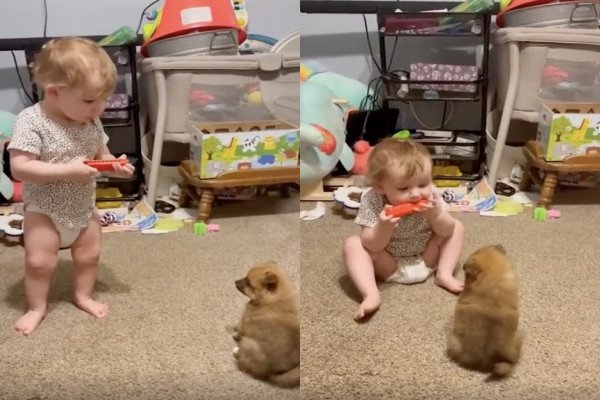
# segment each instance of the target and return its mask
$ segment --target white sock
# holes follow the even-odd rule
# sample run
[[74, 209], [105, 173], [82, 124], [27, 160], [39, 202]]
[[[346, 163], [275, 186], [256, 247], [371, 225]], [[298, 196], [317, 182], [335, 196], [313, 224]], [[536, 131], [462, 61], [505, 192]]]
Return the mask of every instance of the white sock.
[[432, 274], [433, 270], [427, 267], [423, 260], [421, 260], [414, 264], [400, 267], [390, 276], [386, 280], [386, 282], [391, 282], [403, 284], [412, 284], [424, 282], [428, 277]]

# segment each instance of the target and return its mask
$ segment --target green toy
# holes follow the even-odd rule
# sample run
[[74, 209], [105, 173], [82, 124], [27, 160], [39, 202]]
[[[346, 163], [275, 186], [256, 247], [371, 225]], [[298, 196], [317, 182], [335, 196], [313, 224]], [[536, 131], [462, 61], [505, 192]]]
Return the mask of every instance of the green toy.
[[392, 135], [392, 137], [399, 140], [406, 139], [410, 138], [410, 131], [406, 130], [401, 130]]
[[548, 216], [548, 211], [546, 208], [542, 207], [536, 207], [533, 211], [533, 219], [536, 221], [543, 221], [547, 220]]
[[195, 222], [193, 226], [193, 233], [196, 235], [204, 235], [208, 233], [208, 227], [206, 223], [202, 222]]

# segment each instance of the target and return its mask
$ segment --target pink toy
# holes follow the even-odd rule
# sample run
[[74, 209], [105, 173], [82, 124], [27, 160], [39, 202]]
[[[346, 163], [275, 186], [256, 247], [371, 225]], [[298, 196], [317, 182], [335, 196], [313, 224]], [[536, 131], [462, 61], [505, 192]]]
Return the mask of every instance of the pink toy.
[[354, 151], [354, 157], [355, 155], [354, 166], [352, 172], [357, 175], [366, 175], [367, 171], [367, 161], [370, 154], [373, 148], [367, 141], [363, 140], [359, 140], [353, 145]]
[[549, 209], [547, 215], [549, 220], [550, 219], [558, 219], [561, 217], [561, 213], [559, 210], [555, 209]]
[[220, 231], [220, 226], [221, 225], [212, 223], [207, 225], [208, 232], [215, 233]]

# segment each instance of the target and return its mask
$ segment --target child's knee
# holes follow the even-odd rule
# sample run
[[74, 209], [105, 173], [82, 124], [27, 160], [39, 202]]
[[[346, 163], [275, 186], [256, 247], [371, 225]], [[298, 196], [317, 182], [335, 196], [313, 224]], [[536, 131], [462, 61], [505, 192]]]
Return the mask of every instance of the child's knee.
[[346, 239], [344, 246], [344, 254], [346, 255], [350, 254], [355, 251], [361, 247], [362, 247], [362, 242], [359, 236], [351, 236]]
[[455, 224], [454, 228], [453, 235], [458, 236], [462, 238], [464, 238], [465, 234], [465, 229], [464, 225], [460, 220], [456, 219], [455, 219]]
[[100, 257], [101, 252], [101, 248], [100, 243], [91, 243], [85, 247], [80, 247], [71, 253], [76, 264], [85, 265], [94, 265], [98, 264]]
[[26, 265], [28, 269], [32, 272], [39, 274], [51, 274], [55, 269], [57, 264], [58, 258], [58, 254], [51, 254], [47, 252], [39, 251], [30, 251], [26, 256]]

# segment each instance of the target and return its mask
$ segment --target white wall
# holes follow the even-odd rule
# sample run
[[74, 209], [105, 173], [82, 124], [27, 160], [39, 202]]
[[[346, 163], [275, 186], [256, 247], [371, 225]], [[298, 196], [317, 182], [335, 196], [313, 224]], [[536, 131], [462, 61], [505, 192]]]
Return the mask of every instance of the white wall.
[[[47, 36], [88, 35], [108, 35], [122, 26], [127, 25], [136, 28], [142, 11], [152, 0], [47, 0], [48, 10]], [[248, 32], [280, 38], [291, 32], [299, 29], [299, 0], [247, 0], [247, 9], [250, 19]], [[42, 37], [44, 20], [43, 0], [4, 0], [0, 15], [0, 38]], [[10, 52], [0, 52], [0, 110], [18, 112], [30, 103], [20, 92], [20, 86]], [[26, 86], [28, 84], [27, 75], [24, 65], [24, 59], [21, 52], [16, 52]]]

